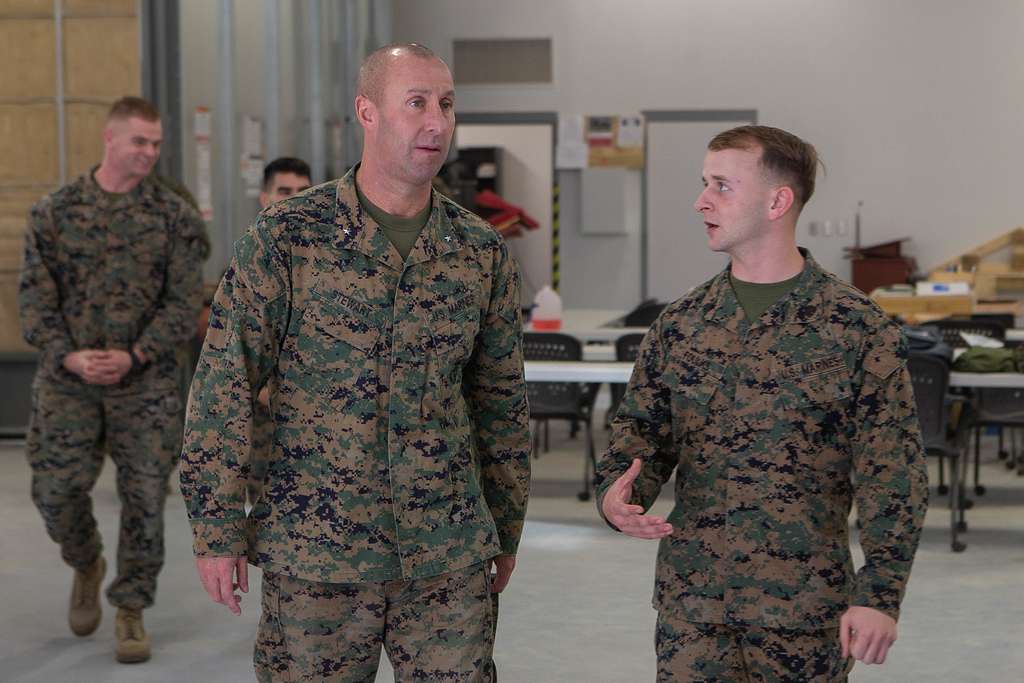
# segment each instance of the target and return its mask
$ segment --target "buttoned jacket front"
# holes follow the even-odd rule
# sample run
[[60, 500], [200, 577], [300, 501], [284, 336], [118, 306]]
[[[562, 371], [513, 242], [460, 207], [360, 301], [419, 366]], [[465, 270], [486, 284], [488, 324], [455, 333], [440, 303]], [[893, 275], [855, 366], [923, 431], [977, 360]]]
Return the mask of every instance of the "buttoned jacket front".
[[[906, 349], [899, 328], [861, 293], [825, 272], [805, 253], [806, 265], [794, 289], [753, 322], [747, 320], [729, 282], [728, 270], [668, 307], [647, 334], [618, 417], [609, 449], [600, 466], [599, 500], [635, 457], [645, 464], [634, 488], [633, 501], [649, 509], [663, 485], [675, 474], [675, 507], [668, 518], [676, 530], [660, 544], [654, 601], [656, 608], [678, 611], [688, 621], [814, 630], [831, 627], [850, 604], [865, 605], [896, 617], [920, 533], [927, 499], [927, 478], [911, 382], [905, 365]], [[855, 574], [849, 548], [848, 515], [856, 499], [866, 564]]]
[[[357, 201], [352, 170], [344, 179], [322, 185], [268, 208], [235, 247], [235, 256], [214, 300], [210, 328], [192, 387], [181, 476], [198, 555], [242, 555], [265, 569], [322, 582], [380, 581], [429, 576], [464, 567], [500, 553], [515, 554], [521, 532], [529, 483], [528, 411], [522, 365], [519, 273], [502, 239], [484, 222], [435, 192], [431, 217], [405, 262]], [[275, 431], [263, 494], [247, 519], [243, 511], [246, 455], [251, 442], [253, 395], [267, 382]]]
[[[201, 304], [201, 264], [205, 251], [205, 228], [197, 211], [152, 176], [144, 179], [127, 193], [115, 195], [103, 191], [89, 172], [35, 204], [30, 212], [18, 298], [24, 338], [40, 351], [37, 379], [62, 391], [90, 391], [111, 394], [136, 392], [160, 387], [170, 391], [177, 382], [175, 349], [193, 337]], [[129, 349], [137, 345], [149, 362], [142, 371], [128, 373], [122, 381], [109, 387], [90, 386], [61, 366], [63, 358], [70, 352], [83, 349]]]

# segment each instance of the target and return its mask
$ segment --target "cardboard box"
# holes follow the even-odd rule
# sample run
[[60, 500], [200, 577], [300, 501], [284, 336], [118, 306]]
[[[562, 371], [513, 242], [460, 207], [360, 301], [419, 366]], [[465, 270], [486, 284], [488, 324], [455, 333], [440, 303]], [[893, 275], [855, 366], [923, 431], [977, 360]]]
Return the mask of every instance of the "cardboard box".
[[970, 283], [965, 281], [951, 282], [921, 281], [916, 283], [916, 294], [919, 296], [942, 295], [940, 296], [957, 295], [966, 295], [970, 294]]

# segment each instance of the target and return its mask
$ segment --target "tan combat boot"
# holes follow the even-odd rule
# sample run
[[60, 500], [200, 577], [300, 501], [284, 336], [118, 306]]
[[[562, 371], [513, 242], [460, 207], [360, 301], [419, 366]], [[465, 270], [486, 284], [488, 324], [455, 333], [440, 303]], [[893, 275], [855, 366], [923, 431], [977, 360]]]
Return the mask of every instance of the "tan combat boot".
[[147, 661], [150, 657], [150, 640], [144, 629], [141, 609], [119, 608], [117, 613], [115, 626], [116, 646], [116, 658], [119, 663], [137, 663]]
[[73, 633], [79, 636], [87, 636], [95, 631], [101, 621], [101, 611], [99, 599], [99, 592], [106, 569], [105, 559], [100, 555], [91, 568], [83, 572], [76, 570], [74, 576], [69, 611], [69, 625]]

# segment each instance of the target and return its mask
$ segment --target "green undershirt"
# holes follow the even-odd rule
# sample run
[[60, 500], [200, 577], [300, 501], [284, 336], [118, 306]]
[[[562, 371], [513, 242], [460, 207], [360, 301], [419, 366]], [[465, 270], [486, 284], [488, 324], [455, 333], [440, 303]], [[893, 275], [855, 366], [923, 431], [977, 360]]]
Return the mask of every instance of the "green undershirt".
[[748, 320], [755, 321], [770, 307], [795, 288], [801, 273], [789, 279], [774, 283], [751, 283], [740, 280], [730, 273], [730, 283], [738, 300], [746, 315]]
[[432, 203], [428, 201], [427, 205], [420, 211], [412, 217], [403, 217], [390, 214], [373, 204], [362, 192], [356, 182], [356, 190], [358, 199], [362, 208], [377, 223], [399, 253], [404, 261], [412, 249], [422, 229], [428, 222], [432, 208]]

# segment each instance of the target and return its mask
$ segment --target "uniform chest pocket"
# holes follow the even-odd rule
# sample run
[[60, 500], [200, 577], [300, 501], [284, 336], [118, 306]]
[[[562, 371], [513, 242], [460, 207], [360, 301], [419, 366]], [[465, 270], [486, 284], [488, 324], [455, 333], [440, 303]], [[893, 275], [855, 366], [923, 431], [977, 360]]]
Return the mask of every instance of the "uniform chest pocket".
[[677, 434], [696, 431], [709, 427], [711, 419], [711, 405], [716, 392], [721, 389], [721, 379], [711, 373], [694, 368], [685, 370], [674, 378], [672, 414], [673, 427]]
[[782, 408], [793, 410], [808, 410], [816, 407], [832, 411], [852, 396], [852, 386], [849, 374], [845, 369], [841, 368], [829, 372], [796, 377], [786, 378], [779, 382], [779, 402]]
[[467, 296], [433, 315], [429, 332], [430, 341], [434, 354], [442, 360], [442, 364], [458, 363], [467, 360], [472, 353], [479, 326], [479, 310], [472, 296]]
[[382, 349], [382, 331], [379, 323], [369, 315], [368, 306], [360, 302], [330, 301], [314, 296], [309, 301], [303, 315], [302, 331], [299, 342], [299, 351], [305, 365], [312, 368], [332, 369], [349, 365], [379, 355]]

